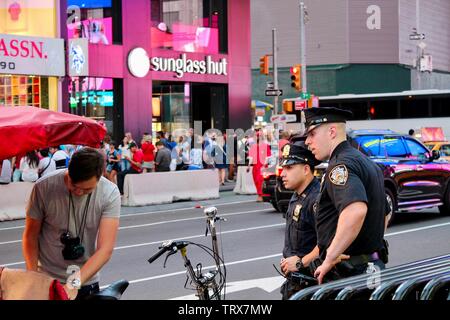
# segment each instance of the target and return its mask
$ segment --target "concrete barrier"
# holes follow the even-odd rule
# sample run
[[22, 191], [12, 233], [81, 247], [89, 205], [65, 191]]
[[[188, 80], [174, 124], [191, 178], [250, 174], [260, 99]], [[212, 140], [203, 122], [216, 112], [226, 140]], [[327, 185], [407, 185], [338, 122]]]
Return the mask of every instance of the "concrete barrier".
[[253, 178], [252, 171], [247, 172], [247, 166], [238, 166], [236, 181], [236, 183], [235, 187], [233, 191], [237, 194], [246, 194], [250, 195], [257, 194], [257, 191], [254, 182]]
[[188, 170], [168, 172], [139, 174], [130, 174], [125, 176], [124, 185], [124, 194], [122, 198], [122, 206], [142, 206], [156, 204], [170, 203], [181, 200], [203, 200], [219, 198], [219, 183], [217, 170]]
[[24, 219], [26, 216], [26, 206], [33, 187], [35, 183], [27, 182], [16, 182], [5, 185], [0, 185], [0, 221], [3, 221], [19, 219]]

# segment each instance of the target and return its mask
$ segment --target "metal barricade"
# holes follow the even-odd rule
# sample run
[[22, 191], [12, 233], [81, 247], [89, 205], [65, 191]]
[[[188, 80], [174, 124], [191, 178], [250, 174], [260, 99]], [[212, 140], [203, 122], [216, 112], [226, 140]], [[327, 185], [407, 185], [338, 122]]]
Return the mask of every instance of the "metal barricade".
[[416, 300], [431, 300], [437, 298], [444, 299], [448, 292], [450, 285], [450, 254], [441, 256], [425, 259], [382, 270], [374, 274], [365, 274], [334, 281], [304, 289], [293, 295], [290, 300], [362, 300], [403, 300], [407, 299]]

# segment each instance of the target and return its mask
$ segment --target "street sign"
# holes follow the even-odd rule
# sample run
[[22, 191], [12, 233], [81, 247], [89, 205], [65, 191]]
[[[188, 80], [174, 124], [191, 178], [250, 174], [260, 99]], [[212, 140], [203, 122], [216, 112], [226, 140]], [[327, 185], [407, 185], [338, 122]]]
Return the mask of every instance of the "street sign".
[[275, 87], [273, 82], [267, 82], [267, 86], [266, 89], [271, 90], [273, 90]]
[[309, 101], [305, 100], [296, 100], [295, 103], [295, 110], [302, 110], [307, 108], [307, 102]]
[[273, 89], [269, 90], [266, 90], [265, 93], [266, 96], [279, 96], [283, 95], [283, 90], [279, 89]]
[[307, 93], [303, 93], [303, 91], [300, 95], [301, 100], [302, 99], [307, 100], [311, 98], [311, 94], [306, 92]]
[[280, 115], [273, 115], [270, 120], [271, 120], [272, 123], [281, 123], [292, 122], [296, 122], [297, 120], [297, 118], [295, 114], [282, 114]]
[[410, 40], [423, 40], [425, 39], [425, 35], [424, 33], [420, 34], [416, 33], [417, 34], [411, 34], [409, 37]]

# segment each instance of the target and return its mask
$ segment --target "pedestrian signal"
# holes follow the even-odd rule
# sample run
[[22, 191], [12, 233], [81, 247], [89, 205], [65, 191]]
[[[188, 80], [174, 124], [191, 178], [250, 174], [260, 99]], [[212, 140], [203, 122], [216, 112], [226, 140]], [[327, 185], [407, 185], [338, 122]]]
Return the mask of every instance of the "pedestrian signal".
[[291, 78], [291, 86], [297, 91], [301, 91], [301, 65], [299, 64], [297, 64], [290, 68]]
[[267, 55], [265, 55], [260, 58], [260, 74], [269, 75], [269, 56]]

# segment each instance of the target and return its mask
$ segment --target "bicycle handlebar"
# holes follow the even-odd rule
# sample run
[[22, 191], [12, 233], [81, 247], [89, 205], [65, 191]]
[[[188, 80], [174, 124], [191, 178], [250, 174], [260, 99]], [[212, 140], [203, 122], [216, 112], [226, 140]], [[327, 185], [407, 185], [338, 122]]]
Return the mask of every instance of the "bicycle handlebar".
[[158, 252], [148, 259], [148, 262], [151, 264], [152, 263], [162, 255], [168, 250], [170, 250], [166, 247], [162, 247]]
[[167, 251], [170, 251], [175, 252], [180, 249], [185, 247], [190, 243], [188, 243], [184, 241], [167, 241], [162, 244], [159, 248], [160, 249], [158, 252], [148, 259], [148, 261], [150, 264], [152, 263]]

